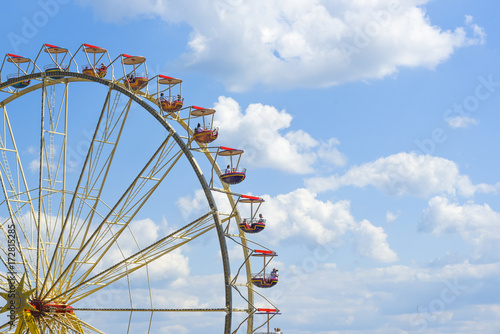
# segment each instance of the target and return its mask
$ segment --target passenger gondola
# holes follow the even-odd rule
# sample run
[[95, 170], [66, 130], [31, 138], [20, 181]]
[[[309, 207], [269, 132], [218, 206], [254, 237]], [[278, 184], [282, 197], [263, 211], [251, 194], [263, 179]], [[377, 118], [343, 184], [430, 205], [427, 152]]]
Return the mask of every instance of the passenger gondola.
[[[243, 150], [225, 147], [221, 147], [217, 155], [224, 156], [230, 156], [230, 163], [225, 170], [221, 171], [220, 178], [222, 182], [232, 185], [240, 183], [246, 178], [246, 168], [240, 168], [238, 167], [241, 156], [244, 152]], [[238, 156], [238, 162], [233, 166], [233, 156]]]

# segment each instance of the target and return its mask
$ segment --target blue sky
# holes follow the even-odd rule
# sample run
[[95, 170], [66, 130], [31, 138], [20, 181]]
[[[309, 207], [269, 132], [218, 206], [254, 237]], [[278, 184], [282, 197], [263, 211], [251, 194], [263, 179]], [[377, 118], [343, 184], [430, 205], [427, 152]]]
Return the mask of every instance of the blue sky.
[[[0, 53], [16, 53], [33, 59], [43, 43], [59, 45], [74, 51], [84, 42], [106, 48], [113, 57], [121, 53], [146, 56], [149, 72], [183, 78], [183, 94], [192, 104], [215, 108], [220, 134], [218, 144], [245, 149], [241, 164], [248, 169], [248, 178], [232, 190], [265, 197], [261, 211], [268, 219], [268, 228], [254, 238], [279, 252], [275, 262], [281, 273], [279, 285], [265, 292], [283, 313], [272, 322], [287, 334], [318, 333], [498, 333], [500, 309], [498, 290], [500, 226], [498, 136], [500, 89], [498, 22], [496, 15], [500, 6], [495, 1], [433, 0], [336, 0], [250, 1], [237, 0], [193, 1], [83, 0], [79, 1], [43, 0], [31, 3], [10, 1], [1, 3], [3, 33], [0, 37]], [[174, 292], [181, 277], [190, 276], [199, 291], [188, 292], [181, 298], [201, 303], [217, 294], [203, 285], [216, 280], [220, 271], [208, 266], [203, 247], [215, 243], [213, 237], [175, 253], [171, 261], [177, 265], [158, 269], [174, 283], [163, 286], [165, 294]], [[195, 217], [200, 205], [194, 185], [189, 181], [172, 196], [179, 217]], [[164, 220], [160, 205], [152, 204], [141, 220], [160, 234], [176, 224]], [[195, 333], [183, 317], [162, 326], [163, 333]], [[228, 244], [236, 265], [239, 255], [235, 244]], [[206, 332], [218, 327], [207, 317]]]

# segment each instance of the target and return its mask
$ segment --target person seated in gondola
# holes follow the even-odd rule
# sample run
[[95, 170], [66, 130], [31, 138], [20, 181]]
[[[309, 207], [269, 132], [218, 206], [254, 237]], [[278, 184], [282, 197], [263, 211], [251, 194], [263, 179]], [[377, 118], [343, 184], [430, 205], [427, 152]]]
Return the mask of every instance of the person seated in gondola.
[[181, 101], [182, 103], [183, 99], [179, 93], [176, 98], [176, 101]]
[[135, 82], [135, 78], [134, 74], [130, 73], [132, 74], [128, 74], [127, 77], [128, 80], [130, 84], [136, 83]]
[[201, 123], [198, 123], [196, 129], [195, 127], [195, 132], [198, 133], [203, 131], [203, 129], [200, 124]]
[[227, 167], [225, 173], [231, 173], [231, 170], [230, 165], [227, 165]]
[[263, 215], [261, 214], [259, 214], [259, 218], [258, 222], [261, 223], [264, 221]]
[[274, 268], [273, 269], [270, 275], [270, 279], [273, 279], [278, 278], [279, 274], [278, 276], [278, 270]]
[[103, 64], [105, 63], [101, 63], [101, 67], [99, 69], [99, 74], [107, 71], [107, 67]]
[[167, 101], [167, 100], [164, 95], [164, 93], [161, 93], [160, 96], [159, 100], [161, 104], [161, 102], [163, 102]]
[[275, 328], [275, 333], [273, 334], [282, 334], [281, 329], [279, 328]]
[[243, 221], [243, 222], [247, 228], [253, 228], [254, 226], [254, 224], [250, 218], [250, 225], [248, 222], [246, 218]]

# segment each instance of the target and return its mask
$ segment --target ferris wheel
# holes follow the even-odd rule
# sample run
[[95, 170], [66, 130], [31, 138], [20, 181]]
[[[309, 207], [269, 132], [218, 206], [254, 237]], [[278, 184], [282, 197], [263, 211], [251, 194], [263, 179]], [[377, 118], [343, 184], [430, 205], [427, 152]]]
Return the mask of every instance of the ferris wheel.
[[[269, 261], [276, 256], [276, 252], [248, 238], [249, 234], [261, 233], [267, 223], [258, 211], [264, 199], [232, 191], [230, 187], [246, 179], [246, 169], [239, 166], [243, 150], [224, 146], [213, 146], [219, 135], [219, 129], [214, 125], [216, 110], [185, 104], [182, 89], [182, 80], [161, 74], [149, 76], [145, 57], [121, 54], [112, 60], [106, 49], [83, 43], [74, 54], [64, 47], [44, 44], [34, 59], [12, 54], [6, 54], [0, 70], [0, 108], [2, 112], [2, 126], [0, 130], [0, 181], [3, 197], [0, 201], [0, 285], [1, 293], [0, 308], [0, 332], [5, 333], [106, 333], [99, 325], [110, 319], [115, 319], [113, 332], [139, 332], [157, 333], [168, 315], [169, 324], [178, 315], [208, 313], [217, 315], [222, 333], [256, 333], [266, 327], [279, 310], [262, 292], [278, 283], [277, 269], [270, 270]], [[169, 277], [169, 265], [194, 243], [212, 237], [217, 245], [220, 297], [204, 303], [186, 303], [158, 293], [163, 277]], [[203, 198], [195, 217], [179, 215], [173, 208], [181, 194], [192, 189]], [[148, 220], [150, 216], [177, 221], [162, 230]], [[229, 258], [228, 243], [242, 250], [243, 260]], [[94, 302], [103, 290], [113, 294], [113, 300]], [[199, 330], [199, 324], [193, 324], [193, 332]], [[16, 73], [2, 74], [9, 70]]]

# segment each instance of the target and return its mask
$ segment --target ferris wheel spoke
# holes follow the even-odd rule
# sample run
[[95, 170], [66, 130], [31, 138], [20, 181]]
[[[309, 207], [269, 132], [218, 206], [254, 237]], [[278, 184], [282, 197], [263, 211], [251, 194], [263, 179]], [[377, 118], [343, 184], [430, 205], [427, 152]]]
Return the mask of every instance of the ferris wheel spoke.
[[7, 292], [9, 289], [8, 279], [7, 274], [1, 273], [0, 274], [0, 290]]
[[[130, 98], [122, 110], [118, 112], [118, 106], [121, 94], [116, 91], [113, 101], [111, 98], [113, 91], [110, 87], [106, 98], [84, 163], [74, 191], [68, 206], [67, 212], [63, 220], [62, 227], [56, 245], [57, 252], [53, 253], [47, 272], [46, 279], [43, 284], [42, 291], [49, 280], [53, 282], [53, 277], [49, 277], [49, 273], [53, 276], [60, 276], [63, 264], [70, 250], [76, 250], [82, 245], [77, 245], [78, 239], [85, 240], [95, 213], [115, 152], [121, 137], [122, 132], [131, 104]], [[83, 221], [88, 223], [82, 223], [81, 214], [88, 210], [87, 216]], [[55, 267], [54, 263], [59, 263]]]
[[38, 322], [39, 328], [41, 328], [43, 333], [44, 332], [46, 328], [48, 330], [50, 334], [54, 334], [57, 333], [55, 328], [53, 328], [54, 326], [49, 323], [45, 318], [46, 317], [42, 317]]
[[105, 333], [99, 330], [88, 323], [75, 316], [75, 319], [73, 319], [74, 322], [78, 322], [79, 325], [84, 329], [84, 333], [88, 334], [92, 334], [96, 333], [101, 334], [105, 334]]
[[[100, 135], [94, 139], [89, 152], [89, 158], [82, 172], [84, 182], [80, 184], [75, 193], [76, 199], [78, 203], [70, 207], [71, 223], [70, 238], [68, 244], [72, 246], [79, 242], [79, 248], [83, 245], [87, 237], [91, 230], [91, 225], [94, 221], [94, 217], [97, 213], [99, 219], [104, 218], [99, 213], [98, 206], [103, 189], [110, 171], [111, 166], [126, 118], [131, 105], [131, 100], [128, 101], [120, 117], [114, 123], [110, 118], [114, 113], [118, 100], [115, 96], [115, 101], [113, 104], [112, 111], [107, 111], [105, 117], [105, 126]], [[88, 208], [87, 215], [83, 218], [84, 224], [79, 225], [77, 221], [81, 218], [85, 208]], [[117, 126], [117, 122], [122, 120], [115, 138], [110, 138]], [[105, 151], [104, 146], [108, 146], [108, 151]]]
[[[13, 279], [18, 282], [24, 272], [34, 273], [34, 269], [30, 266], [21, 252], [22, 252], [21, 248], [16, 243], [15, 245], [7, 243], [0, 242], [0, 261], [4, 267], [5, 271], [9, 273], [9, 277], [1, 275], [5, 278], [6, 282], [11, 279]], [[9, 239], [9, 236], [3, 228], [2, 225], [2, 231], [5, 235], [5, 239], [9, 241], [14, 239]], [[21, 253], [21, 263], [16, 258], [16, 254]]]
[[[182, 150], [174, 150], [175, 142], [170, 142], [171, 134], [163, 142], [147, 163], [142, 170], [120, 197], [112, 208], [102, 218], [101, 222], [90, 236], [83, 240], [78, 252], [51, 287], [47, 292], [46, 295], [53, 290], [58, 291], [66, 290], [71, 285], [74, 280], [80, 276], [84, 279], [90, 275], [96, 266], [100, 264], [110, 248], [115, 245], [119, 237], [142, 207], [175, 165], [183, 154]], [[86, 220], [87, 229], [90, 229], [90, 221]]]
[[56, 315], [49, 315], [48, 320], [42, 317], [45, 327], [52, 333], [56, 334], [65, 333], [92, 334], [96, 333], [101, 334], [105, 333], [92, 326], [86, 322], [77, 317], [72, 313], [66, 313], [63, 317]]
[[213, 219], [213, 212], [210, 211], [204, 215], [188, 224], [176, 231], [141, 250], [88, 279], [82, 280], [87, 276], [84, 276], [70, 288], [54, 298], [64, 299], [69, 301], [69, 303], [74, 303], [86, 297], [147, 265], [172, 251], [210, 231], [215, 227], [215, 223]]
[[[26, 259], [23, 253], [23, 249], [19, 245], [19, 238], [12, 239], [12, 234], [7, 231], [10, 231], [3, 226], [5, 225], [0, 225], [0, 229], [1, 229], [7, 243], [0, 242], [0, 260], [4, 266], [6, 271], [13, 277], [18, 281], [23, 273], [34, 274], [34, 269]], [[21, 254], [21, 262], [18, 262], [16, 258], [17, 253]], [[14, 243], [10, 242], [14, 240], [16, 241]]]
[[35, 284], [36, 294], [39, 295], [40, 260], [42, 243], [41, 236], [42, 229], [41, 224], [43, 201], [43, 163], [44, 135], [45, 120], [46, 96], [46, 91], [45, 78], [42, 81], [42, 92], [41, 115], [41, 126], [40, 143], [39, 166], [38, 196], [38, 213], [36, 222], [36, 255]]
[[[36, 249], [36, 283], [37, 295], [41, 291], [40, 287], [46, 279], [52, 276], [48, 269], [50, 266], [49, 261], [53, 254], [58, 252], [58, 246], [55, 241], [60, 235], [66, 202], [67, 152], [68, 104], [68, 82], [64, 83], [60, 101], [57, 94], [58, 88], [48, 79], [43, 79], [41, 87], [42, 97], [42, 103], [40, 123], [39, 179], [38, 184], [38, 199]], [[59, 204], [53, 205], [54, 202]]]
[[[73, 311], [81, 311], [104, 312], [143, 312], [152, 313], [159, 312], [157, 313], [164, 312], [194, 312], [192, 313], [201, 312], [227, 312], [227, 308], [74, 308]], [[247, 310], [239, 309], [232, 309], [232, 311], [239, 312], [247, 312]]]
[[42, 327], [42, 331], [44, 329], [48, 329], [49, 333], [51, 334], [55, 334], [57, 333], [47, 321], [44, 317], [43, 317], [39, 323], [41, 322], [40, 327]]
[[[54, 243], [55, 238], [64, 215], [66, 180], [67, 165], [66, 163], [67, 153], [67, 125], [68, 103], [68, 83], [65, 83], [64, 90], [58, 109], [56, 103], [56, 86], [51, 84], [49, 93], [44, 93], [46, 100], [43, 121], [41, 152], [40, 164], [42, 179], [40, 186], [43, 197], [43, 221], [47, 235], [44, 236], [45, 246], [49, 256], [51, 252], [51, 247]], [[54, 198], [59, 199], [59, 205], [53, 209]]]
[[[51, 274], [48, 269], [50, 267], [49, 260], [58, 250], [55, 240], [60, 234], [60, 227], [64, 218], [64, 211], [66, 199], [67, 155], [68, 101], [68, 82], [65, 83], [60, 103], [57, 99], [57, 86], [42, 80], [42, 103], [39, 162], [38, 207], [37, 253], [36, 268], [36, 284], [37, 294], [41, 291], [39, 287]], [[53, 202], [59, 203], [53, 207]]]
[[[78, 270], [86, 264], [92, 264], [86, 270], [84, 277], [87, 277], [92, 271], [103, 259], [110, 248], [116, 244], [124, 230], [128, 228], [129, 224], [147, 200], [153, 193], [182, 155], [182, 152], [171, 152], [175, 145], [169, 142], [170, 135], [163, 143], [140, 174], [136, 178], [114, 206], [110, 208], [106, 216], [101, 216], [102, 222], [86, 242], [81, 248], [89, 247], [76, 264], [68, 277], [76, 277]], [[71, 279], [67, 280], [67, 287], [71, 283]]]
[[85, 333], [82, 327], [82, 321], [75, 316], [71, 313], [65, 313], [63, 316], [59, 315], [55, 315], [49, 314], [46, 320], [43, 316], [42, 318], [47, 328], [56, 333], [81, 334], [85, 334]]
[[5, 329], [5, 331], [10, 329], [11, 327], [11, 322], [9, 321], [1, 325], [0, 326], [0, 330], [2, 333]]
[[[2, 230], [6, 239], [7, 245], [2, 245], [3, 250], [8, 244], [8, 239], [14, 237], [15, 241], [16, 253], [20, 254], [21, 262], [15, 265], [22, 265], [27, 276], [28, 287], [32, 286], [31, 280], [35, 277], [35, 270], [28, 265], [35, 262], [34, 245], [34, 241], [35, 212], [31, 195], [28, 189], [27, 183], [11, 125], [7, 111], [6, 106], [3, 106], [3, 127], [0, 128], [0, 181], [5, 200], [4, 202], [8, 213], [8, 219], [1, 223]], [[27, 210], [25, 218], [25, 208], [27, 205]]]

